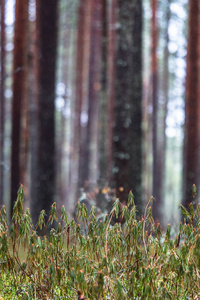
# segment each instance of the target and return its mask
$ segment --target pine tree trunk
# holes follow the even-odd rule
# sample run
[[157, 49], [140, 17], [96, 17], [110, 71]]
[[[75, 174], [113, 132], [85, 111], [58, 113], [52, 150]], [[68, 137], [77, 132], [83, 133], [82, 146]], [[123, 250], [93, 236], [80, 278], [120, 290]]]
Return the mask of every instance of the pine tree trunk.
[[80, 142], [79, 165], [79, 182], [78, 187], [83, 187], [84, 186], [86, 181], [87, 181], [86, 176], [85, 169], [86, 171], [88, 163], [87, 156], [87, 134], [88, 112], [88, 105], [89, 86], [88, 81], [90, 69], [90, 59], [91, 49], [90, 45], [91, 41], [91, 31], [92, 13], [93, 1], [95, 0], [88, 0], [84, 2], [85, 15], [85, 19], [84, 42], [82, 47], [84, 47], [83, 70], [82, 102], [81, 113]]
[[[69, 175], [70, 163], [73, 164], [72, 159], [68, 157], [70, 148], [69, 143], [70, 138], [69, 132], [72, 132], [71, 119], [66, 117], [66, 113], [68, 105], [69, 90], [69, 86], [71, 86], [70, 65], [72, 58], [73, 54], [70, 54], [70, 50], [72, 47], [74, 42], [71, 37], [74, 36], [74, 31], [69, 24], [66, 25], [66, 18], [60, 18], [59, 31], [59, 39], [63, 46], [60, 56], [60, 64], [62, 64], [60, 77], [57, 77], [59, 81], [65, 84], [65, 91], [63, 95], [64, 104], [62, 109], [59, 115], [60, 118], [57, 126], [58, 128], [56, 136], [57, 140], [56, 143], [57, 147], [56, 152], [56, 169], [57, 173], [56, 177], [57, 181], [57, 193], [59, 200], [60, 208], [63, 204], [67, 208], [67, 212], [70, 213], [74, 212], [74, 197], [70, 197]], [[60, 1], [60, 9], [62, 9], [63, 13], [68, 12], [68, 3], [64, 1]], [[73, 138], [75, 133], [72, 133]], [[75, 88], [75, 94], [76, 92], [76, 86]]]
[[4, 131], [5, 127], [4, 124], [5, 120], [4, 116], [5, 110], [5, 99], [4, 95], [5, 89], [5, 55], [6, 57], [5, 46], [6, 41], [5, 34], [5, 0], [2, 0], [0, 8], [1, 10], [1, 55], [0, 60], [1, 64], [0, 85], [0, 206], [3, 204], [4, 200]]
[[102, 0], [102, 28], [101, 51], [101, 56], [102, 60], [101, 65], [101, 81], [100, 102], [99, 125], [99, 177], [98, 184], [100, 188], [104, 187], [107, 183], [107, 177], [106, 179], [107, 171], [106, 173], [107, 163], [107, 151], [106, 153], [107, 147], [107, 141], [106, 137], [107, 137], [108, 114], [108, 99], [107, 101], [108, 93], [108, 72], [107, 74], [108, 66], [108, 6], [106, 0]]
[[97, 0], [92, 2], [91, 34], [90, 49], [89, 74], [89, 80], [88, 103], [88, 118], [86, 140], [86, 159], [85, 178], [91, 187], [91, 190], [97, 184], [98, 176], [98, 158], [99, 160], [98, 151], [98, 144], [99, 122], [99, 95], [101, 87], [100, 79], [101, 57], [101, 33], [102, 29], [101, 24], [101, 20], [102, 12], [101, 14], [102, 7], [101, 0]]
[[18, 189], [21, 182], [20, 175], [20, 135], [21, 123], [22, 103], [24, 95], [25, 71], [26, 40], [26, 31], [28, 12], [28, 0], [16, 0], [15, 9], [14, 41], [13, 67], [13, 93], [12, 116], [12, 127], [11, 138], [12, 142], [11, 155], [11, 199], [10, 203], [11, 207], [11, 215], [12, 213], [12, 209], [17, 196]]
[[102, 27], [102, 5], [101, 0], [98, 0], [93, 3], [92, 19], [91, 36], [90, 66], [89, 77], [89, 98], [88, 119], [87, 140], [89, 148], [88, 149], [89, 166], [88, 173], [88, 182], [92, 184], [92, 185], [96, 185], [97, 183], [99, 171], [99, 154], [98, 147], [99, 125], [99, 108], [101, 85], [100, 71], [101, 69], [101, 49]]
[[[171, 0], [166, 1], [165, 19], [165, 23], [164, 36], [165, 40], [164, 51], [162, 77], [162, 101], [160, 105], [160, 119], [159, 123], [160, 133], [160, 144], [159, 149], [161, 161], [160, 168], [161, 166], [160, 173], [160, 189], [161, 193], [160, 198], [162, 201], [162, 206], [164, 212], [164, 203], [165, 203], [164, 199], [165, 193], [164, 194], [165, 182], [165, 172], [166, 166], [165, 168], [166, 160], [166, 126], [167, 110], [169, 94], [169, 56], [170, 55], [169, 50], [169, 35], [168, 31], [170, 19], [170, 6]], [[163, 219], [164, 215], [160, 213], [159, 220]], [[155, 205], [157, 204], [156, 202]]]
[[[38, 95], [39, 86], [38, 77], [39, 53], [38, 44], [39, 30], [39, 26], [38, 17], [36, 17], [35, 23], [32, 23], [31, 30], [31, 34], [33, 43], [31, 48], [32, 58], [32, 69], [30, 79], [30, 83], [34, 89], [31, 89], [30, 102], [30, 146], [30, 190], [30, 207], [32, 207], [31, 203], [35, 203], [37, 198], [37, 173], [38, 157], [37, 153], [38, 145]], [[36, 16], [38, 16], [38, 8], [39, 10], [38, 4], [36, 0]]]
[[54, 106], [55, 98], [55, 86], [57, 43], [57, 16], [58, 0], [45, 0], [37, 2], [38, 7], [37, 11], [38, 25], [38, 89], [38, 145], [37, 157], [38, 157], [36, 172], [37, 172], [36, 185], [36, 198], [32, 204], [33, 218], [35, 223], [40, 211], [44, 209], [48, 214], [50, 207], [54, 200], [55, 190], [55, 104]]
[[153, 190], [153, 195], [156, 201], [153, 206], [153, 214], [155, 219], [159, 219], [161, 212], [161, 191], [162, 189], [160, 179], [161, 173], [160, 175], [161, 167], [161, 157], [159, 148], [158, 129], [158, 61], [157, 56], [158, 38], [158, 34], [157, 13], [158, 5], [157, 0], [151, 0], [152, 10], [152, 46], [151, 53], [152, 57], [151, 66], [152, 90], [152, 105], [153, 109], [152, 116], [152, 134], [153, 156], [153, 185], [152, 192]]
[[87, 13], [86, 9], [87, 7], [85, 1], [79, 1], [78, 14], [77, 42], [76, 65], [76, 72], [75, 91], [75, 95], [72, 116], [72, 132], [73, 130], [72, 139], [72, 146], [70, 166], [70, 180], [69, 193], [69, 197], [71, 200], [72, 209], [71, 207], [71, 213], [74, 207], [75, 200], [77, 200], [78, 196], [80, 176], [79, 173], [80, 162], [81, 158], [80, 159], [81, 136], [81, 116], [83, 100], [84, 92], [84, 71], [85, 55], [86, 21]]
[[113, 184], [117, 189], [117, 195], [121, 201], [126, 202], [128, 198], [128, 195], [131, 189], [135, 197], [135, 202], [140, 212], [142, 207], [142, 190], [141, 186], [142, 166], [142, 130], [141, 126], [142, 116], [142, 37], [142, 1], [119, 0], [118, 3], [118, 22], [120, 26], [118, 30], [118, 35], [116, 61], [115, 106], [115, 117], [113, 151]]
[[29, 145], [29, 119], [30, 109], [29, 102], [30, 82], [29, 73], [31, 69], [30, 63], [29, 40], [30, 27], [30, 23], [28, 19], [28, 4], [27, 2], [26, 15], [27, 20], [26, 24], [25, 41], [25, 45], [26, 53], [24, 61], [24, 92], [23, 90], [24, 95], [22, 99], [21, 106], [21, 112], [20, 145], [20, 180], [24, 187], [25, 199], [25, 203], [27, 200], [27, 196], [29, 193], [28, 169]]
[[192, 195], [192, 191], [191, 189], [193, 184], [199, 186], [199, 168], [200, 134], [199, 124], [200, 116], [200, 108], [199, 110], [200, 97], [198, 85], [199, 85], [199, 73], [198, 64], [200, 55], [198, 51], [198, 40], [199, 32], [198, 32], [200, 25], [199, 20], [200, 12], [199, 1], [195, 1], [189, 0], [189, 20], [188, 43], [187, 64], [186, 87], [185, 112], [185, 129], [184, 152], [184, 159], [183, 164], [184, 168], [183, 181], [183, 205], [188, 207], [190, 202], [193, 200]]
[[108, 182], [111, 182], [112, 168], [112, 162], [113, 142], [113, 138], [114, 116], [114, 109], [115, 89], [116, 67], [115, 63], [116, 59], [116, 41], [117, 19], [117, 0], [112, 0], [109, 8], [109, 12], [108, 37], [108, 106], [107, 139], [107, 165], [106, 169], [107, 173], [107, 178]]

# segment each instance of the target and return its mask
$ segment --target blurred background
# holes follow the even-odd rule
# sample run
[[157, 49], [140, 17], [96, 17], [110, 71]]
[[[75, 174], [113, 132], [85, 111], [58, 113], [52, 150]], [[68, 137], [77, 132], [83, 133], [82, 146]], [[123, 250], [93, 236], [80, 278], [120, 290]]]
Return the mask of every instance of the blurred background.
[[133, 192], [139, 215], [144, 214], [144, 208], [150, 196], [154, 196], [153, 215], [164, 227], [169, 222], [176, 224], [180, 217], [179, 203], [187, 205], [192, 201], [196, 202], [193, 183], [198, 187], [200, 176], [200, 55], [200, 1], [186, 0], [15, 0], [1, 0], [1, 54], [0, 105], [0, 205], [5, 205], [10, 216], [19, 186], [23, 184], [25, 192], [25, 206], [30, 207], [35, 223], [41, 209], [49, 210], [51, 204], [56, 201], [59, 207], [65, 205], [69, 215], [73, 215], [77, 201], [84, 201], [89, 208], [94, 204], [98, 206], [100, 214], [109, 211], [116, 196], [125, 205], [128, 198], [129, 190]]

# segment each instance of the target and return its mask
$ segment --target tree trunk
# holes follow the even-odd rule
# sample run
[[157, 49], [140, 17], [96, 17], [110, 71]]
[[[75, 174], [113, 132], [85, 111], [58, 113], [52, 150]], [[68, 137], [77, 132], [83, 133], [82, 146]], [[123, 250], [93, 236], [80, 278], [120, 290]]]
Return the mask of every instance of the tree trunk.
[[30, 42], [29, 38], [30, 28], [30, 23], [28, 19], [28, 2], [27, 4], [26, 16], [27, 20], [26, 24], [25, 41], [25, 45], [26, 53], [24, 61], [24, 87], [23, 96], [21, 104], [21, 117], [20, 140], [20, 180], [24, 187], [25, 199], [25, 203], [27, 200], [27, 196], [29, 193], [28, 170], [29, 145], [29, 115], [30, 111], [29, 100], [30, 93], [29, 95], [30, 89], [30, 78], [29, 76], [31, 68], [30, 61], [31, 61], [29, 48]]
[[83, 99], [84, 89], [84, 73], [85, 51], [85, 42], [86, 24], [87, 10], [86, 12], [87, 6], [85, 1], [79, 1], [78, 14], [77, 42], [76, 65], [76, 72], [75, 91], [75, 95], [72, 116], [72, 132], [73, 130], [72, 139], [72, 149], [70, 167], [70, 187], [69, 196], [71, 200], [72, 207], [70, 208], [71, 213], [74, 207], [75, 199], [78, 199], [79, 183], [80, 178], [79, 177], [80, 156], [81, 138], [81, 115]]
[[141, 126], [142, 116], [142, 108], [141, 104], [142, 100], [142, 1], [118, 0], [118, 22], [120, 26], [118, 30], [118, 34], [116, 62], [115, 119], [113, 145], [113, 183], [117, 190], [117, 195], [121, 201], [126, 202], [128, 198], [128, 195], [131, 189], [135, 197], [135, 202], [140, 212], [142, 207], [142, 190], [141, 186], [142, 166], [142, 130]]
[[198, 64], [200, 55], [198, 51], [198, 32], [200, 25], [199, 20], [200, 12], [199, 1], [195, 1], [189, 0], [189, 20], [188, 43], [187, 64], [186, 87], [185, 112], [185, 129], [184, 152], [184, 159], [183, 163], [184, 167], [183, 178], [183, 203], [187, 208], [192, 200], [192, 192], [191, 188], [193, 184], [197, 185], [199, 188], [199, 160], [200, 138], [199, 119], [200, 121], [200, 110], [199, 106], [200, 100], [200, 96], [198, 88], [199, 82], [199, 68]]
[[157, 0], [151, 0], [152, 10], [152, 43], [151, 56], [152, 56], [151, 66], [152, 90], [152, 105], [153, 109], [152, 116], [152, 135], [153, 143], [152, 141], [153, 149], [153, 185], [152, 192], [153, 190], [153, 195], [156, 201], [153, 206], [153, 214], [155, 219], [159, 219], [161, 214], [161, 207], [162, 195], [161, 197], [162, 189], [160, 177], [161, 175], [161, 157], [158, 142], [158, 85], [158, 61], [157, 57], [158, 37], [157, 13], [157, 4], [158, 6]]
[[4, 124], [5, 120], [4, 116], [5, 112], [5, 99], [4, 95], [5, 89], [5, 55], [6, 57], [5, 48], [6, 39], [5, 36], [5, 0], [2, 0], [0, 8], [1, 10], [1, 55], [0, 60], [1, 64], [0, 85], [0, 206], [3, 204], [4, 200], [4, 128], [5, 128]]
[[91, 190], [97, 184], [98, 176], [98, 144], [99, 122], [99, 95], [101, 87], [100, 77], [101, 59], [101, 33], [102, 29], [101, 24], [101, 20], [102, 12], [101, 14], [102, 7], [101, 0], [97, 0], [92, 2], [92, 10], [91, 33], [90, 49], [89, 74], [89, 80], [88, 103], [88, 119], [86, 141], [86, 161], [87, 163], [85, 171], [85, 178], [87, 182], [91, 185]]
[[48, 213], [51, 205], [54, 201], [55, 187], [55, 108], [54, 104], [55, 100], [55, 90], [56, 68], [57, 38], [57, 14], [58, 0], [44, 0], [37, 2], [38, 7], [37, 11], [38, 25], [38, 54], [39, 52], [38, 61], [38, 149], [37, 153], [38, 157], [37, 167], [36, 190], [37, 190], [36, 197], [32, 203], [33, 219], [36, 222], [39, 212], [44, 209]]
[[107, 168], [106, 166], [107, 178], [108, 182], [111, 182], [112, 170], [112, 161], [113, 143], [113, 139], [114, 117], [114, 108], [115, 90], [116, 68], [115, 62], [116, 60], [116, 41], [117, 19], [117, 0], [112, 0], [109, 8], [109, 12], [108, 37], [108, 106], [107, 139]]
[[91, 39], [91, 31], [92, 13], [93, 1], [95, 0], [86, 0], [85, 3], [84, 7], [85, 11], [85, 19], [84, 42], [82, 47], [84, 47], [83, 69], [82, 95], [81, 114], [80, 119], [81, 124], [80, 131], [81, 129], [80, 136], [80, 141], [79, 164], [79, 182], [78, 186], [83, 187], [87, 179], [86, 178], [85, 169], [86, 171], [88, 163], [87, 158], [87, 135], [88, 113], [88, 102], [89, 86], [88, 81], [90, 69], [90, 63], [91, 45], [90, 47]]
[[20, 175], [20, 138], [21, 118], [22, 100], [24, 96], [25, 70], [26, 41], [26, 31], [28, 12], [28, 0], [16, 0], [15, 9], [14, 41], [13, 67], [13, 93], [12, 116], [12, 129], [11, 138], [12, 142], [11, 155], [11, 203], [10, 201], [11, 209], [11, 215], [12, 213], [13, 206], [16, 199], [19, 186], [21, 182]]
[[[56, 138], [56, 168], [57, 176], [56, 174], [57, 188], [57, 195], [59, 199], [59, 207], [66, 206], [68, 214], [73, 213], [75, 204], [74, 196], [70, 194], [70, 182], [69, 177], [70, 164], [73, 165], [72, 158], [73, 157], [69, 158], [69, 150], [71, 145], [69, 142], [74, 136], [73, 127], [71, 124], [71, 118], [65, 115], [68, 109], [69, 101], [69, 91], [72, 84], [71, 83], [73, 80], [70, 75], [71, 73], [70, 65], [72, 60], [73, 54], [71, 50], [74, 45], [74, 28], [71, 27], [69, 21], [66, 25], [66, 19], [60, 16], [59, 33], [59, 39], [58, 43], [62, 43], [62, 48], [58, 49], [60, 53], [58, 70], [60, 67], [60, 74], [57, 75], [58, 79], [57, 78], [58, 82], [62, 82], [65, 86], [65, 90], [62, 96], [64, 101], [64, 105], [60, 112], [57, 112], [59, 119], [56, 125], [57, 129]], [[61, 1], [60, 4], [59, 10], [61, 9], [64, 15], [66, 13], [70, 13], [72, 18], [74, 17], [73, 10], [68, 11], [68, 3], [65, 1]], [[69, 133], [69, 132], [72, 132], [72, 138]], [[76, 168], [72, 168], [74, 172]], [[73, 67], [75, 63], [73, 60]]]
[[[37, 163], [38, 157], [37, 153], [38, 145], [38, 92], [39, 88], [38, 75], [39, 55], [38, 44], [39, 31], [39, 27], [38, 16], [33, 24], [33, 21], [32, 23], [31, 29], [32, 43], [31, 51], [32, 55], [32, 70], [30, 78], [30, 83], [32, 86], [30, 98], [30, 141], [30, 184], [30, 208], [32, 205], [36, 201], [37, 197], [37, 169], [38, 161]], [[36, 17], [38, 15], [38, 11], [39, 7], [36, 1]]]
[[108, 6], [106, 0], [102, 0], [102, 17], [101, 15], [102, 23], [102, 28], [101, 51], [101, 82], [100, 101], [99, 124], [99, 150], [98, 148], [99, 154], [99, 177], [98, 184], [100, 188], [104, 187], [107, 183], [107, 179], [106, 177], [107, 173], [106, 171], [107, 161], [106, 157], [107, 157], [106, 149], [107, 151], [107, 133], [106, 135], [108, 122], [107, 123], [108, 115], [108, 103], [107, 99], [108, 95], [107, 89], [108, 85], [108, 75], [107, 71], [108, 67]]
[[165, 17], [166, 19], [165, 28], [165, 38], [164, 55], [163, 74], [163, 105], [161, 108], [162, 112], [163, 110], [162, 121], [162, 134], [163, 138], [162, 147], [163, 159], [162, 159], [164, 164], [163, 167], [163, 175], [165, 172], [165, 163], [166, 141], [166, 133], [165, 135], [166, 129], [166, 124], [167, 110], [169, 94], [169, 66], [168, 68], [169, 62], [169, 54], [170, 56], [169, 49], [169, 35], [168, 31], [170, 19], [170, 8], [171, 0], [167, 0], [166, 15]]
[[93, 185], [97, 184], [99, 169], [99, 156], [98, 147], [99, 125], [99, 105], [101, 85], [100, 71], [101, 69], [101, 48], [102, 26], [102, 0], [97, 0], [93, 2], [92, 18], [91, 37], [90, 65], [89, 78], [89, 96], [88, 119], [87, 137], [88, 153], [88, 182]]
[[[159, 138], [160, 140], [159, 146], [160, 160], [160, 171], [159, 175], [160, 185], [160, 189], [161, 193], [160, 198], [162, 202], [162, 215], [160, 212], [159, 220], [163, 220], [164, 215], [163, 215], [165, 199], [164, 198], [165, 194], [164, 191], [165, 185], [166, 153], [166, 124], [167, 110], [169, 94], [169, 55], [170, 55], [169, 50], [169, 35], [168, 31], [170, 19], [170, 6], [171, 0], [167, 0], [166, 2], [165, 19], [164, 40], [165, 38], [163, 63], [162, 78], [162, 96], [161, 101], [159, 108], [160, 118], [159, 122], [160, 134]], [[157, 204], [155, 201], [155, 205]]]

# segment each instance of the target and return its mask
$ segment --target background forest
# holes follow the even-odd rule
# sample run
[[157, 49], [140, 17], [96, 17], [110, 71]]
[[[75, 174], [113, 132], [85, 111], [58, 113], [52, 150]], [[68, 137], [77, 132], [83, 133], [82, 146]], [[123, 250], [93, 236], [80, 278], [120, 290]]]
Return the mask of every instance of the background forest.
[[34, 222], [42, 209], [48, 210], [55, 200], [60, 208], [64, 204], [69, 214], [73, 214], [77, 201], [84, 201], [88, 207], [94, 204], [99, 207], [99, 215], [110, 209], [116, 195], [125, 205], [130, 189], [134, 193], [136, 207], [141, 215], [150, 196], [154, 196], [153, 211], [154, 216], [164, 227], [168, 222], [175, 223], [179, 220], [179, 204], [188, 205], [192, 200], [192, 185], [199, 186], [200, 178], [200, 14], [200, 1], [187, 0], [61, 0], [1, 0], [1, 27], [0, 132], [0, 205], [5, 204], [7, 211], [11, 214], [20, 184], [24, 184], [25, 194], [25, 206], [30, 207]]

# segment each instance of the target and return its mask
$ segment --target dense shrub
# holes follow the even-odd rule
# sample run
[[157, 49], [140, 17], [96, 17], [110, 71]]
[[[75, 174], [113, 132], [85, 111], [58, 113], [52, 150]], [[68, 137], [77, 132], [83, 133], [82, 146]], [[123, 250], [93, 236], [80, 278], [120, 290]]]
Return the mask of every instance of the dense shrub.
[[[155, 226], [150, 206], [151, 198], [148, 203], [142, 220], [137, 220], [133, 196], [130, 192], [127, 206], [123, 206], [117, 199], [110, 214], [106, 215], [104, 221], [97, 222], [94, 206], [88, 215], [85, 205], [77, 204], [78, 222], [73, 219], [69, 221], [64, 206], [59, 221], [55, 202], [52, 206], [48, 220], [45, 225], [45, 212], [41, 211], [36, 228], [33, 227], [29, 209], [23, 212], [23, 187], [21, 186], [18, 192], [18, 196], [13, 211], [11, 226], [8, 226], [5, 207], [2, 207], [0, 217], [0, 293], [1, 299], [113, 299], [198, 299], [200, 295], [200, 205], [195, 209], [191, 203], [189, 212], [181, 205], [181, 209], [185, 219], [184, 224], [180, 223], [176, 238], [172, 238], [170, 224], [163, 235], [159, 223]], [[119, 210], [124, 220], [123, 225], [118, 223], [111, 227], [111, 221], [114, 216], [118, 218]], [[47, 234], [42, 236], [37, 234], [38, 228]], [[51, 229], [47, 229], [51, 224]]]

